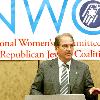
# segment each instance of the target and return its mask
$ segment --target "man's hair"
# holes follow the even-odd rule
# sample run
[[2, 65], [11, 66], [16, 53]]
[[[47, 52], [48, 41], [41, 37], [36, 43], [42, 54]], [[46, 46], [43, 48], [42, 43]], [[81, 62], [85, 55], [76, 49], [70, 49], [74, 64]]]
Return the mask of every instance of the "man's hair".
[[60, 45], [60, 41], [63, 36], [67, 36], [71, 38], [74, 43], [74, 41], [73, 36], [69, 33], [64, 33], [60, 35], [59, 35], [56, 37], [55, 38], [54, 46], [59, 46]]

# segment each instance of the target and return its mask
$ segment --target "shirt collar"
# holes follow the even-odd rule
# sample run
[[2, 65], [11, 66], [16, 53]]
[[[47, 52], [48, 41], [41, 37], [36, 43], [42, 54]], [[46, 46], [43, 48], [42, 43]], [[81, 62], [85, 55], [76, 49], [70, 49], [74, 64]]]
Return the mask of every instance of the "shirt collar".
[[[58, 63], [59, 67], [62, 67], [62, 64], [65, 62], [62, 62], [58, 57]], [[65, 64], [69, 65], [69, 68], [71, 64], [71, 60], [69, 61]]]

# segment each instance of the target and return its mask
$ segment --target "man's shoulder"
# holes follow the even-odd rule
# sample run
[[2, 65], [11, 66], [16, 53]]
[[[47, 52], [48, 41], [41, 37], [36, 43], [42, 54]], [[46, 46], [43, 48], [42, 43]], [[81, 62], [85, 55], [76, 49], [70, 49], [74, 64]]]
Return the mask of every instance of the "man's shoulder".
[[56, 57], [55, 59], [42, 61], [43, 62], [39, 65], [44, 66], [49, 66], [55, 64], [53, 63], [58, 63], [58, 61]]
[[73, 64], [76, 64], [77, 66], [84, 67], [88, 67], [88, 64], [84, 63], [83, 61], [72, 59]]

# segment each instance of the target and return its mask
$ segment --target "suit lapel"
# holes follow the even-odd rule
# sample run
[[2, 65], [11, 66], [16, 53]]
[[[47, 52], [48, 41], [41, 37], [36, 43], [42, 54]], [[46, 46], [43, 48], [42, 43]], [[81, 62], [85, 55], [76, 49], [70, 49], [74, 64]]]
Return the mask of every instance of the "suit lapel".
[[[53, 87], [56, 94], [59, 94], [60, 93], [60, 89], [59, 76], [59, 71], [58, 60], [56, 57], [56, 59], [52, 61], [51, 65], [52, 69], [52, 74], [51, 72], [52, 76], [52, 82], [54, 83], [53, 86], [55, 87]], [[76, 60], [75, 62], [72, 58], [70, 69], [70, 78], [69, 76], [70, 80], [70, 82], [71, 92], [76, 82], [77, 76], [78, 76], [78, 72], [76, 71], [78, 71], [77, 66]]]
[[52, 80], [54, 84], [54, 87], [53, 87], [55, 91], [56, 94], [59, 94], [60, 93], [60, 89], [59, 76], [59, 72], [58, 59], [57, 58], [53, 60], [51, 65], [52, 69]]
[[71, 92], [73, 88], [73, 87], [75, 84], [77, 77], [77, 72], [78, 74], [77, 70], [77, 66], [76, 62], [72, 59], [70, 69], [70, 82]]

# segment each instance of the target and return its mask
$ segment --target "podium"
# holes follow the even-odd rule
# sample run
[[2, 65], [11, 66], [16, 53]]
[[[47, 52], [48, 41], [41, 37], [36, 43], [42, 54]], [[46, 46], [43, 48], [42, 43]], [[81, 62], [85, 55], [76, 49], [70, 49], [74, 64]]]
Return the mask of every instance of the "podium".
[[84, 94], [69, 94], [65, 95], [27, 95], [25, 96], [25, 100], [86, 100]]

